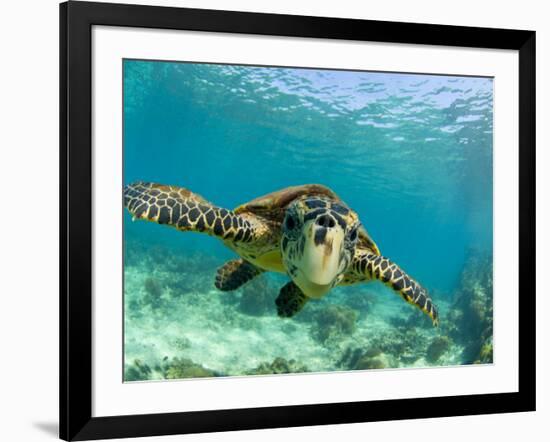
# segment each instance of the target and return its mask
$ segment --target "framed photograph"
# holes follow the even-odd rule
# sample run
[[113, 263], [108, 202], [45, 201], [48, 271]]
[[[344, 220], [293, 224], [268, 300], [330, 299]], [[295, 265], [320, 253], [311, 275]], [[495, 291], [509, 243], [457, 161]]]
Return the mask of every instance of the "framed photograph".
[[343, 423], [535, 410], [535, 32], [527, 31], [82, 2], [67, 2], [60, 5], [61, 262], [60, 267], [60, 438], [78, 440]]

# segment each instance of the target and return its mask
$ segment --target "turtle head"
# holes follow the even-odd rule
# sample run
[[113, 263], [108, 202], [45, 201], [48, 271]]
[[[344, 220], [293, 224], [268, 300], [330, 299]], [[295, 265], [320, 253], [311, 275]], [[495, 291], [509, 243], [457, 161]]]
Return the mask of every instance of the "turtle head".
[[316, 298], [321, 297], [333, 287], [340, 282], [349, 265], [354, 254], [360, 225], [357, 214], [347, 207], [341, 202], [322, 197], [308, 197], [294, 201], [287, 209], [282, 226], [281, 249], [283, 261], [288, 273], [297, 286], [309, 297]]

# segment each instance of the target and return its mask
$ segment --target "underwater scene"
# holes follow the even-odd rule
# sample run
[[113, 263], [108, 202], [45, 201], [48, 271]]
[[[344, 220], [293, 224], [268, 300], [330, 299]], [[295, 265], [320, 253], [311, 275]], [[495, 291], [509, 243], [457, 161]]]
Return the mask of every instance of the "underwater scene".
[[154, 61], [125, 59], [123, 64], [124, 182], [124, 382], [135, 381], [358, 370], [436, 367], [493, 363], [493, 78]]

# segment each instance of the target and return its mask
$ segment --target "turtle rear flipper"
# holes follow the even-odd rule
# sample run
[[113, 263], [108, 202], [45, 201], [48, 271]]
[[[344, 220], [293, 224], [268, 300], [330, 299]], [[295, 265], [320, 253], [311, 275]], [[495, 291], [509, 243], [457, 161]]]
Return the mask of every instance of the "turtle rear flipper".
[[215, 281], [215, 285], [219, 290], [226, 291], [236, 290], [243, 285], [262, 273], [263, 273], [263, 270], [255, 266], [249, 262], [242, 259], [236, 259], [228, 262], [218, 269]]
[[355, 256], [352, 268], [366, 280], [375, 279], [380, 281], [400, 294], [403, 299], [409, 303], [419, 308], [431, 318], [435, 327], [439, 324], [439, 318], [438, 311], [424, 288], [413, 279], [396, 264], [389, 259], [370, 252], [358, 252]]
[[298, 313], [301, 310], [308, 300], [306, 296], [294, 282], [290, 281], [286, 285], [282, 287], [278, 296], [275, 301], [277, 308], [278, 317], [291, 317]]
[[254, 238], [256, 229], [248, 219], [229, 210], [215, 206], [200, 196], [184, 188], [145, 182], [136, 182], [124, 187], [124, 204], [133, 217], [171, 226], [183, 231], [192, 231], [203, 232], [222, 239], [237, 242], [251, 242]]

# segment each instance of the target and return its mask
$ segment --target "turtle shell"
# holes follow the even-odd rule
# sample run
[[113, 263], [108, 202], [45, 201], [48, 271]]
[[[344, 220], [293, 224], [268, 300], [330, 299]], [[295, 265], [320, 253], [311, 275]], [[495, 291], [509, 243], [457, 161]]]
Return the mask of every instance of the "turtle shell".
[[362, 224], [358, 231], [358, 239], [357, 243], [358, 247], [362, 248], [366, 248], [370, 250], [377, 255], [381, 255], [377, 245], [372, 239]]
[[325, 186], [317, 184], [309, 184], [305, 185], [295, 186], [285, 188], [256, 198], [238, 207], [233, 211], [237, 214], [250, 213], [275, 221], [282, 221], [287, 207], [291, 203], [296, 199], [302, 196], [326, 196], [337, 201], [341, 201], [339, 197], [331, 190]]

